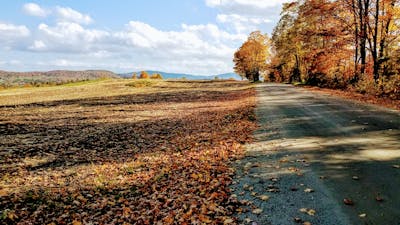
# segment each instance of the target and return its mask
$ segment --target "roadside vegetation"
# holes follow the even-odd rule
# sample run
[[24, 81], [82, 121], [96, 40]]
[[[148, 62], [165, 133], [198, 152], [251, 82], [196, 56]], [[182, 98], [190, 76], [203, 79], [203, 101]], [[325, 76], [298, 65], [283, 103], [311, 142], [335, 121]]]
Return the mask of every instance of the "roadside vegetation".
[[[62, 86], [12, 89], [0, 91], [0, 224], [170, 224], [234, 224], [236, 220], [233, 214], [240, 205], [232, 196], [228, 185], [232, 183], [233, 170], [230, 166], [230, 162], [242, 156], [244, 143], [251, 141], [251, 135], [256, 126], [253, 109], [255, 105], [255, 90], [248, 82], [226, 81], [197, 81], [128, 80], [116, 79], [75, 86]], [[138, 86], [130, 84], [150, 81], [151, 85]]]
[[[280, 20], [274, 30], [270, 39], [266, 38], [262, 45], [252, 45], [257, 51], [251, 50], [249, 54], [247, 50], [254, 34], [250, 35], [248, 40], [239, 48], [234, 57], [236, 71], [245, 78], [249, 78], [248, 74], [256, 74], [263, 75], [265, 81], [274, 82], [297, 83], [327, 88], [344, 90], [381, 98], [400, 100], [400, 66], [399, 31], [400, 21], [399, 0], [341, 0], [299, 1], [284, 4]], [[264, 55], [268, 50], [272, 53], [266, 58], [259, 56]], [[263, 52], [263, 54], [253, 54], [256, 52]]]

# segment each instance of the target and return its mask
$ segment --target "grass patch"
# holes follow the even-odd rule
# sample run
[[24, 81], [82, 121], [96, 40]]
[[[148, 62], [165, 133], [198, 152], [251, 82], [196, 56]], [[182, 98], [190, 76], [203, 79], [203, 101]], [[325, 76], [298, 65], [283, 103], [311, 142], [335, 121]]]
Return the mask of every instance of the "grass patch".
[[103, 81], [110, 80], [110, 78], [102, 78], [98, 79], [90, 80], [81, 81], [71, 82], [59, 85], [62, 86], [67, 87], [80, 86], [84, 85], [93, 84]]
[[145, 87], [149, 87], [157, 85], [161, 81], [157, 81], [149, 79], [140, 79], [136, 80], [127, 84], [127, 86], [131, 87], [140, 88]]

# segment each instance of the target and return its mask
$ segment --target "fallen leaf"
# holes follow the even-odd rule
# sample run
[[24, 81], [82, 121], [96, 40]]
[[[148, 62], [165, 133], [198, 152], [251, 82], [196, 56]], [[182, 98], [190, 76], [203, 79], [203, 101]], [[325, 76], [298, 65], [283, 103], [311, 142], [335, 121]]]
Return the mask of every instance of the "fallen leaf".
[[362, 214], [360, 214], [359, 216], [360, 218], [364, 218], [368, 215], [364, 213]]
[[249, 218], [247, 218], [243, 221], [246, 223], [251, 223], [253, 221]]
[[357, 176], [353, 176], [352, 179], [355, 180], [359, 180], [359, 177]]
[[304, 191], [304, 192], [309, 193], [315, 192], [314, 191], [314, 190], [310, 188], [306, 188]]
[[72, 222], [72, 225], [81, 225], [83, 224], [79, 221], [75, 220]]
[[400, 165], [394, 165], [391, 167], [398, 169], [400, 168]]
[[354, 203], [351, 199], [345, 198], [343, 201], [345, 205], [352, 205], [350, 206], [354, 205]]
[[305, 213], [311, 216], [314, 216], [316, 212], [314, 209], [303, 208], [302, 207], [299, 211], [303, 213]]
[[302, 222], [302, 219], [298, 217], [296, 217], [292, 219], [295, 221], [293, 222], [300, 223]]
[[209, 217], [201, 214], [199, 216], [200, 221], [204, 223], [211, 223], [212, 222]]
[[308, 215], [313, 216], [315, 215], [316, 211], [313, 209], [309, 209], [307, 212]]
[[302, 208], [298, 211], [305, 213], [309, 210], [306, 208]]
[[252, 213], [258, 215], [262, 213], [264, 211], [262, 209], [258, 208], [253, 210], [252, 209]]
[[233, 219], [229, 218], [230, 219], [225, 219], [224, 221], [224, 225], [233, 224], [234, 223]]
[[382, 197], [378, 196], [377, 197], [376, 195], [375, 200], [379, 202], [383, 202], [384, 200]]
[[263, 201], [267, 201], [271, 198], [270, 197], [266, 195], [262, 195], [258, 197]]
[[280, 192], [280, 190], [276, 188], [271, 188], [266, 190], [268, 191], [266, 192], [276, 193]]
[[277, 178], [271, 178], [270, 180], [273, 182], [278, 182], [279, 179]]
[[307, 221], [302, 224], [304, 225], [313, 225], [309, 222]]

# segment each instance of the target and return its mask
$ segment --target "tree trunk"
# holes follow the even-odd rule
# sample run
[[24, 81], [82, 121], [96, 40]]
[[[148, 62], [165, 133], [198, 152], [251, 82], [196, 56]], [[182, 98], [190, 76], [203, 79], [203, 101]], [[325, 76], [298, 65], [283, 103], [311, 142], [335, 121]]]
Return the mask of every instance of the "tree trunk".
[[365, 73], [366, 65], [366, 45], [368, 36], [367, 32], [368, 26], [367, 27], [368, 18], [369, 0], [358, 0], [359, 13], [360, 35], [360, 50], [361, 66], [360, 70], [362, 77]]
[[379, 6], [380, 2], [379, 0], [376, 0], [374, 19], [374, 30], [372, 36], [373, 34], [373, 43], [371, 47], [371, 51], [373, 60], [373, 74], [375, 82], [377, 82], [379, 78], [379, 69], [380, 67], [378, 57], [378, 34], [379, 18], [379, 14], [380, 10]]
[[254, 76], [253, 79], [254, 82], [258, 82], [259, 80], [259, 71], [258, 71], [252, 76]]
[[354, 32], [355, 43], [354, 60], [354, 76], [352, 80], [350, 82], [353, 84], [358, 82], [359, 78], [358, 70], [359, 56], [359, 23], [357, 20], [357, 9], [356, 5], [355, 0], [352, 0], [351, 6], [353, 11], [355, 31]]

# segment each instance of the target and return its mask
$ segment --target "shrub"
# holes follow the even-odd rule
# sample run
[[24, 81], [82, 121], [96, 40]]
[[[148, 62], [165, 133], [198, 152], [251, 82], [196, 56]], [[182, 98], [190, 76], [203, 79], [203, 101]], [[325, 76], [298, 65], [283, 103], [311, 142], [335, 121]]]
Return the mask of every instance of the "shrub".
[[137, 88], [146, 87], [150, 87], [154, 85], [155, 83], [154, 81], [143, 79], [145, 80], [139, 80], [132, 82], [128, 84], [126, 85], [128, 86]]
[[140, 77], [138, 78], [143, 79], [148, 79], [149, 78], [149, 74], [145, 71], [143, 71], [140, 73]]
[[158, 73], [153, 73], [155, 74], [152, 74], [150, 78], [153, 79], [163, 79], [162, 75]]
[[356, 86], [356, 90], [361, 93], [364, 94], [368, 94], [380, 97], [387, 97], [393, 99], [400, 99], [400, 76], [398, 75], [394, 75], [388, 78], [384, 77], [380, 79], [376, 82], [371, 78], [364, 78], [359, 81]]

